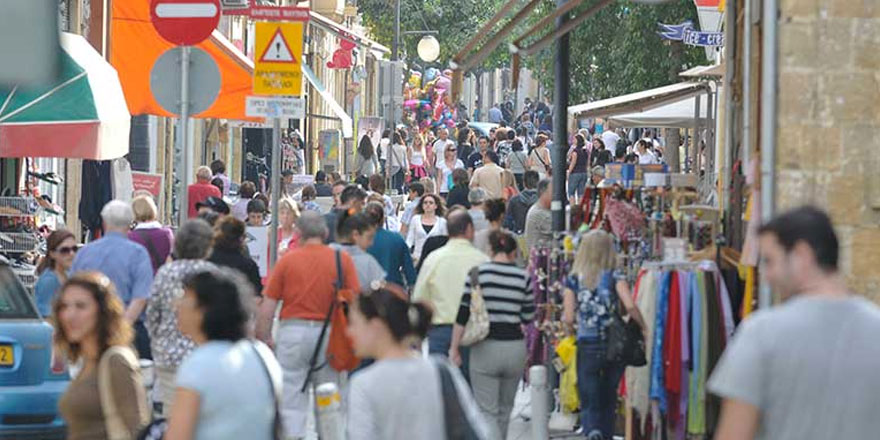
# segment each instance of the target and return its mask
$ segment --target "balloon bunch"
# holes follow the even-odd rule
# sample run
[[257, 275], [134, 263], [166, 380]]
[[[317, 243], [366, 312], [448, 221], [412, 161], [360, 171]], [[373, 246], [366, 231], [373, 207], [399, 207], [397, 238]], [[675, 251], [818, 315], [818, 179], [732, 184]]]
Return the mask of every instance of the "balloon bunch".
[[457, 109], [451, 101], [450, 92], [452, 71], [448, 69], [441, 72], [437, 69], [432, 67], [425, 70], [424, 74], [418, 71], [410, 71], [410, 75], [404, 87], [404, 119], [418, 126], [421, 130], [441, 127], [454, 128], [457, 117]]

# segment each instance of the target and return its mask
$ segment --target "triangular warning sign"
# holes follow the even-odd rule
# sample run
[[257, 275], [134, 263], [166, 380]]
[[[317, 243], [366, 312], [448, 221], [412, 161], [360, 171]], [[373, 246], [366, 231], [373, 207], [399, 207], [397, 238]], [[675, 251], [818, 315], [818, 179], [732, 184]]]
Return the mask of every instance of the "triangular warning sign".
[[283, 35], [280, 28], [278, 28], [259, 60], [259, 62], [288, 63], [295, 64], [298, 62], [295, 58], [291, 49]]

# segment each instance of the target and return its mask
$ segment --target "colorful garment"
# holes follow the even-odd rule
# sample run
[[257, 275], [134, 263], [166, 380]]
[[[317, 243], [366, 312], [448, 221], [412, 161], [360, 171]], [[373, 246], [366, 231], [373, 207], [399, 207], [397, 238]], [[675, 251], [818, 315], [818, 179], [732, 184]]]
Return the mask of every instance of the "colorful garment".
[[615, 284], [620, 275], [612, 271], [603, 271], [600, 276], [597, 288], [591, 289], [582, 286], [582, 279], [578, 276], [570, 276], [566, 286], [576, 294], [577, 306], [577, 340], [595, 340], [604, 339], [604, 331], [612, 322], [618, 300]]
[[669, 304], [669, 294], [672, 272], [664, 272], [661, 277], [657, 301], [656, 317], [654, 337], [653, 356], [653, 361], [651, 365], [651, 376], [650, 395], [651, 399], [659, 403], [659, 408], [661, 413], [665, 413], [667, 408], [667, 402], [664, 384], [664, 364], [663, 366], [664, 352], [663, 350], [667, 316]]

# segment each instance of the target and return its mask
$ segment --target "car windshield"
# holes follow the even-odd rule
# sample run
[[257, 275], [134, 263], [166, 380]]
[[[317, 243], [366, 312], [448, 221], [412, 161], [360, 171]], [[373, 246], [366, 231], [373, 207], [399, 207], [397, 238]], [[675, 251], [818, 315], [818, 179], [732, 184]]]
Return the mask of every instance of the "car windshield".
[[39, 319], [39, 314], [24, 288], [15, 275], [8, 267], [0, 267], [0, 319]]

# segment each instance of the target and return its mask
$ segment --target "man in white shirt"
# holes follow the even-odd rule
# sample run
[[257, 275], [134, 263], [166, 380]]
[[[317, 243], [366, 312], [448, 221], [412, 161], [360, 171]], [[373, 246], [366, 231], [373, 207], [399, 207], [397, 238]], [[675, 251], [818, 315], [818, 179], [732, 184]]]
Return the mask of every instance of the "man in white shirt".
[[617, 144], [620, 140], [620, 136], [615, 133], [614, 131], [609, 129], [604, 131], [601, 135], [604, 144], [607, 150], [612, 153], [612, 155], [616, 153]]
[[455, 142], [449, 138], [449, 134], [448, 129], [444, 128], [440, 128], [437, 132], [438, 138], [433, 145], [433, 149], [434, 155], [437, 160], [442, 160], [444, 157], [445, 148], [449, 147], [455, 147]]

